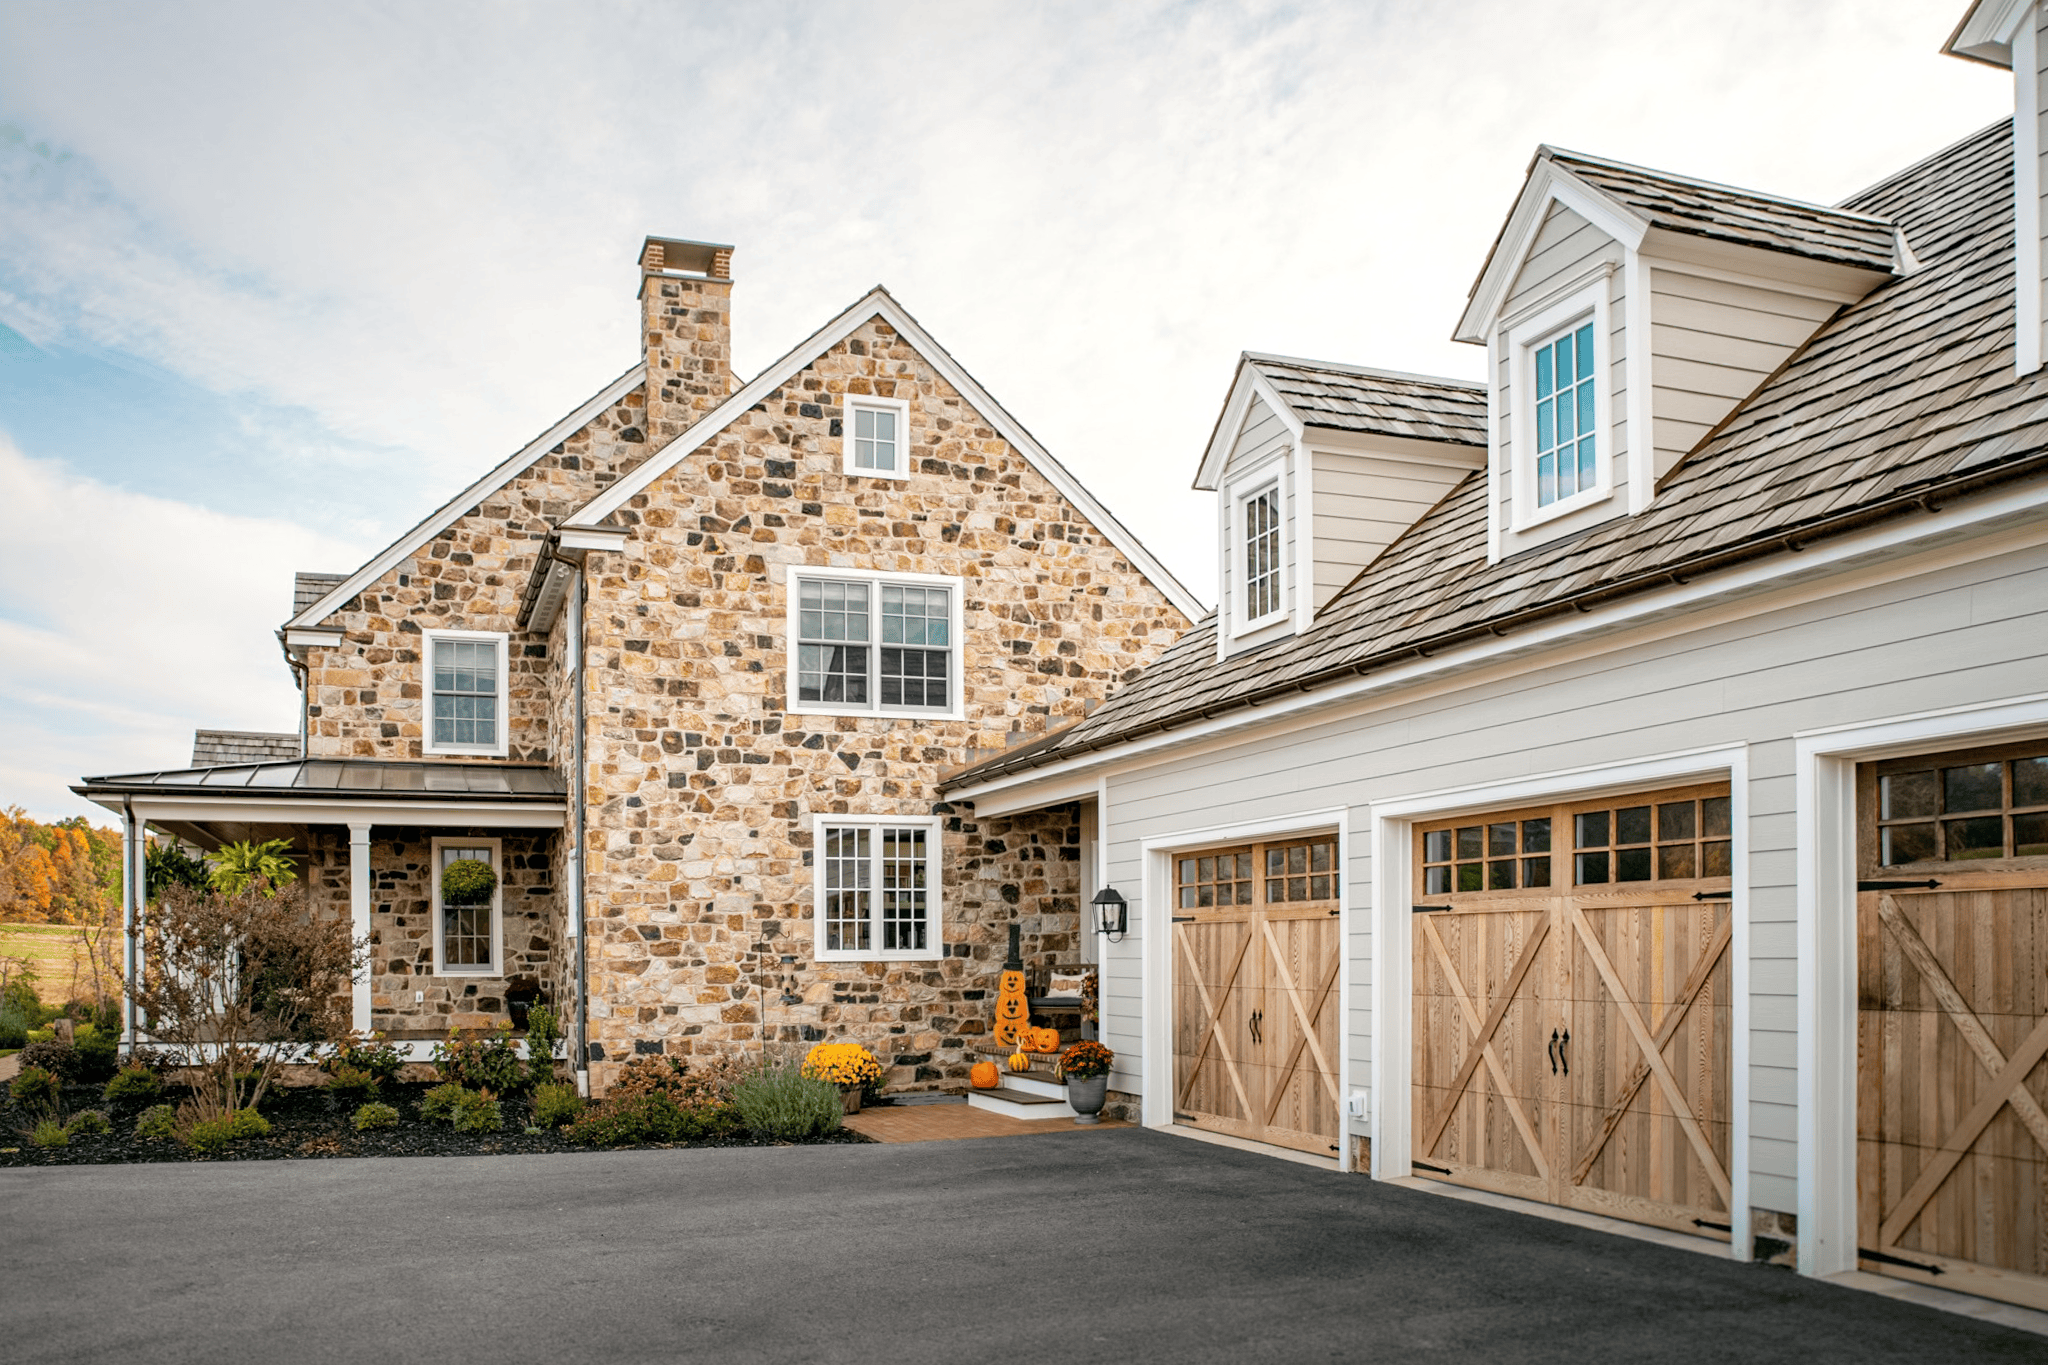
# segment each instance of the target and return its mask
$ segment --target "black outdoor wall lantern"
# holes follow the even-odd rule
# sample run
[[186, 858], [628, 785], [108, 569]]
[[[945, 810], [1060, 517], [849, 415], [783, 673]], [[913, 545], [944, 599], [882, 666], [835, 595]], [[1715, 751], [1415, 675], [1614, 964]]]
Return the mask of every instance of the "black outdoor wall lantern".
[[1123, 896], [1112, 887], [1104, 887], [1093, 899], [1092, 904], [1098, 908], [1100, 932], [1107, 936], [1111, 942], [1121, 941], [1127, 930], [1127, 904]]

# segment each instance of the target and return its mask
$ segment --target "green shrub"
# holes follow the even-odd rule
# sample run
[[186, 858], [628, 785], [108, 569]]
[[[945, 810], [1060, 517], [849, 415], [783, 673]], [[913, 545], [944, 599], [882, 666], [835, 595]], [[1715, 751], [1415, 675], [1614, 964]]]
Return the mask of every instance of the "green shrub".
[[69, 1146], [70, 1134], [68, 1128], [53, 1118], [46, 1118], [37, 1124], [30, 1136], [30, 1142], [35, 1146], [41, 1148], [52, 1148]]
[[36, 1033], [47, 1034], [48, 1030], [38, 1030], [30, 1035], [30, 1041], [19, 1054], [22, 1069], [37, 1068], [53, 1073], [65, 1084], [76, 1080], [82, 1064], [76, 1050], [71, 1044], [55, 1041], [48, 1037], [37, 1038]]
[[369, 1075], [373, 1089], [393, 1079], [405, 1062], [404, 1054], [396, 1047], [386, 1042], [382, 1033], [351, 1034], [330, 1044], [318, 1061], [318, 1065], [333, 1077], [345, 1068]]
[[24, 1016], [8, 1005], [0, 1005], [0, 1051], [18, 1050], [26, 1045], [28, 1029]]
[[503, 1126], [502, 1111], [498, 1100], [488, 1091], [465, 1092], [456, 1106], [452, 1121], [453, 1130], [462, 1133], [498, 1132]]
[[182, 1133], [182, 1140], [189, 1149], [202, 1154], [213, 1154], [224, 1150], [236, 1140], [269, 1135], [271, 1125], [254, 1108], [246, 1108], [221, 1118], [194, 1123]]
[[55, 1032], [53, 1028], [43, 1027], [27, 1029], [26, 1036], [26, 1045], [55, 1044]]
[[554, 1077], [554, 1048], [563, 1035], [558, 1018], [553, 1010], [545, 1005], [535, 1005], [529, 1011], [526, 1037], [527, 1053], [527, 1067], [531, 1084], [538, 1086], [551, 1083]]
[[532, 1098], [532, 1115], [534, 1123], [544, 1129], [558, 1128], [577, 1119], [584, 1111], [585, 1103], [573, 1084], [548, 1082], [536, 1086]]
[[129, 1102], [140, 1103], [156, 1099], [162, 1092], [162, 1082], [153, 1069], [139, 1062], [131, 1062], [120, 1068], [112, 1080], [108, 1081], [103, 1091], [103, 1099], [109, 1102]]
[[443, 905], [451, 907], [481, 905], [489, 902], [498, 882], [496, 874], [488, 863], [474, 859], [459, 859], [448, 864], [442, 873], [441, 886]]
[[267, 1136], [272, 1131], [270, 1122], [256, 1109], [252, 1107], [238, 1111], [231, 1120], [235, 1138]]
[[89, 1109], [80, 1111], [72, 1117], [67, 1125], [67, 1131], [72, 1135], [97, 1135], [109, 1132], [112, 1125], [107, 1115], [103, 1111]]
[[745, 1127], [732, 1106], [714, 1102], [684, 1107], [666, 1092], [656, 1091], [634, 1095], [611, 1096], [587, 1110], [564, 1131], [569, 1140], [587, 1145], [606, 1146], [653, 1142], [699, 1141], [737, 1136]]
[[452, 1122], [456, 1112], [465, 1096], [471, 1093], [459, 1083], [449, 1082], [430, 1089], [422, 1098], [420, 1110], [423, 1119], [433, 1122]]
[[456, 1083], [473, 1090], [490, 1090], [496, 1093], [515, 1093], [525, 1089], [529, 1080], [527, 1067], [520, 1057], [508, 1023], [501, 1023], [496, 1031], [472, 1038], [465, 1037], [461, 1029], [452, 1030], [449, 1039], [434, 1046], [433, 1055], [443, 1081]]
[[799, 1141], [831, 1133], [840, 1127], [845, 1106], [838, 1088], [829, 1082], [803, 1077], [797, 1069], [786, 1067], [760, 1071], [740, 1082], [734, 1089], [733, 1104], [746, 1127], [755, 1133], [778, 1141]]
[[140, 1139], [155, 1139], [170, 1138], [176, 1136], [176, 1113], [170, 1104], [159, 1104], [146, 1109], [138, 1118], [134, 1134]]
[[394, 1127], [400, 1122], [399, 1111], [388, 1103], [372, 1102], [363, 1105], [356, 1110], [352, 1122], [357, 1132]]
[[54, 1113], [58, 1106], [62, 1083], [58, 1075], [49, 1069], [41, 1066], [26, 1064], [10, 1084], [9, 1091], [14, 1102], [28, 1109]]
[[334, 1064], [327, 1088], [342, 1100], [349, 1101], [359, 1101], [366, 1098], [378, 1088], [378, 1081], [370, 1072], [342, 1063]]
[[75, 1079], [81, 1083], [100, 1083], [109, 1080], [115, 1073], [119, 1065], [118, 1050], [118, 1034], [95, 1029], [88, 1025], [79, 1030], [81, 1036], [73, 1047], [76, 1060]]

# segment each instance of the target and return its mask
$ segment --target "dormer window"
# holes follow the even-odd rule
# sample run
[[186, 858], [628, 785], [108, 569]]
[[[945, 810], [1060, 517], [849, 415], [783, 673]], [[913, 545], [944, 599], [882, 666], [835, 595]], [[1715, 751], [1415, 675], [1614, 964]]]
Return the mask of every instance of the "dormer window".
[[1240, 504], [1241, 545], [1243, 552], [1242, 629], [1252, 629], [1285, 612], [1282, 584], [1283, 565], [1280, 490], [1276, 481], [1246, 496]]
[[850, 395], [846, 397], [842, 423], [844, 452], [843, 472], [849, 475], [905, 479], [908, 473], [907, 435], [908, 431], [908, 403], [897, 399]]
[[1534, 366], [1536, 409], [1535, 439], [1537, 503], [1540, 509], [1594, 487], [1597, 482], [1596, 442], [1595, 343], [1590, 319], [1535, 349]]

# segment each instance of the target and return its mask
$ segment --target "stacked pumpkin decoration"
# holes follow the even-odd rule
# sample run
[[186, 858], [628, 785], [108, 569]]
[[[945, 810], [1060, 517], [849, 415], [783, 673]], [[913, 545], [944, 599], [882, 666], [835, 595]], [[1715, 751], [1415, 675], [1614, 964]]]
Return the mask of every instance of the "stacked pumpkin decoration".
[[996, 1020], [994, 1035], [996, 1041], [1006, 1045], [1018, 1045], [1027, 1026], [1029, 1012], [1026, 997], [1026, 979], [1021, 958], [1018, 927], [1012, 924], [1010, 932], [1010, 951], [999, 979], [999, 990], [995, 1008]]

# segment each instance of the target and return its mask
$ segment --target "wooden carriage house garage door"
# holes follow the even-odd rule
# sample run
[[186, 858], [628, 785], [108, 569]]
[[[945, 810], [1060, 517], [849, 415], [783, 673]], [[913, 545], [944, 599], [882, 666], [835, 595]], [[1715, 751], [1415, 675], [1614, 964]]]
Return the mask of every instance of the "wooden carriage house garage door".
[[1859, 767], [1858, 1012], [1858, 1242], [1862, 1268], [2048, 1309], [2048, 970], [2048, 740], [2019, 746], [1891, 760]]
[[1413, 1164], [1418, 1175], [1724, 1238], [1729, 1235], [1731, 846], [1729, 789], [1721, 784], [1469, 817], [1417, 828], [1414, 933]]
[[1340, 938], [1335, 835], [1324, 834], [1177, 854], [1172, 941], [1174, 981], [1174, 1115], [1180, 1124], [1325, 1155], [1338, 1150], [1338, 982]]

